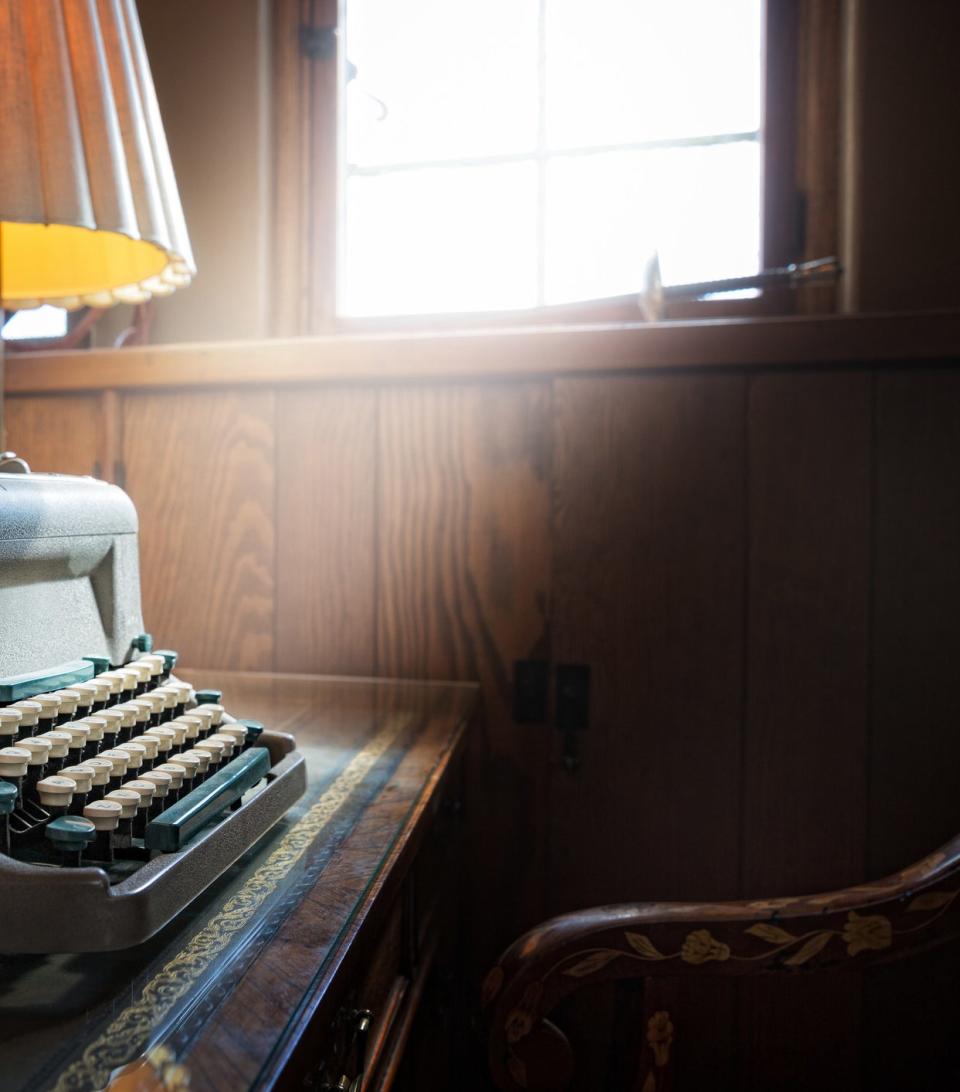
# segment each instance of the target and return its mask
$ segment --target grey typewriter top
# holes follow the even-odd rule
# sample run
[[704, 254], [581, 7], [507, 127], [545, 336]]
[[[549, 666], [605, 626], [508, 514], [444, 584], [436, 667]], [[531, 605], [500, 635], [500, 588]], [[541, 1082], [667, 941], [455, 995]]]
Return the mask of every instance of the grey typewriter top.
[[136, 510], [128, 497], [118, 487], [90, 478], [0, 471], [0, 701], [27, 696], [32, 679], [45, 680], [37, 689], [46, 690], [75, 682], [77, 664], [90, 656], [106, 658], [111, 663], [125, 663], [143, 629], [140, 601]]
[[47, 474], [0, 473], [0, 541], [84, 536], [89, 535], [135, 534], [137, 530], [137, 516], [133, 504], [124, 492], [117, 487], [92, 478]]

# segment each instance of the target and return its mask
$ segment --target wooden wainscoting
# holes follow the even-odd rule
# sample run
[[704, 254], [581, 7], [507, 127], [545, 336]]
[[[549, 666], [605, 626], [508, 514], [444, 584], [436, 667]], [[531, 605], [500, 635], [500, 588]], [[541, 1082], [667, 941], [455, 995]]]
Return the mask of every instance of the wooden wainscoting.
[[[777, 330], [765, 322], [742, 367], [731, 364], [728, 325], [700, 332], [701, 367], [688, 329], [661, 368], [641, 335], [636, 368], [627, 368], [623, 333], [609, 358], [596, 338], [568, 331], [556, 372], [548, 366], [554, 331], [542, 343], [494, 336], [443, 376], [440, 356], [467, 343], [461, 335], [422, 340], [427, 370], [415, 368], [415, 339], [367, 339], [357, 377], [326, 359], [326, 340], [282, 344], [280, 372], [271, 379], [272, 344], [246, 346], [236, 374], [223, 347], [166, 349], [90, 362], [52, 357], [9, 361], [8, 440], [39, 469], [99, 473], [125, 483], [141, 513], [144, 613], [155, 633], [193, 665], [482, 680], [486, 713], [469, 761], [470, 960], [477, 975], [504, 944], [548, 914], [611, 901], [795, 894], [870, 878], [913, 860], [960, 829], [960, 686], [960, 344], [955, 317], [859, 325], [783, 323], [776, 363], [763, 363]], [[694, 1088], [708, 1071], [713, 1089], [857, 1088], [864, 1044], [892, 1043], [894, 1021], [930, 1020], [928, 1005], [904, 1013], [908, 991], [851, 976], [823, 988], [800, 978], [775, 996], [763, 983], [675, 1001], [686, 1014], [682, 1068]], [[561, 739], [551, 725], [516, 725], [511, 716], [513, 662], [522, 657], [591, 666], [590, 724], [579, 741], [580, 769], [564, 768]], [[499, 357], [492, 375], [482, 365], [512, 345], [520, 355], [516, 377]], [[917, 362], [903, 347], [917, 336]]]

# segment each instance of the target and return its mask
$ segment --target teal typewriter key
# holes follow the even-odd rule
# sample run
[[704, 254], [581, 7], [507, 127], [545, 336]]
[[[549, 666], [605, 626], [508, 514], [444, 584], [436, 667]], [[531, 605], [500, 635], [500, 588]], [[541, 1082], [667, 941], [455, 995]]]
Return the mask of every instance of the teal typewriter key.
[[10, 817], [16, 805], [18, 797], [18, 791], [15, 785], [0, 781], [0, 839], [2, 839], [2, 852], [9, 856], [11, 856]]
[[247, 732], [246, 743], [248, 747], [257, 743], [264, 731], [264, 726], [261, 722], [247, 718], [240, 718], [235, 722], [239, 725], [243, 725]]
[[213, 704], [220, 704], [222, 700], [222, 691], [214, 689], [201, 689], [196, 692], [196, 700], [198, 705]]
[[27, 774], [30, 752], [22, 747], [5, 747], [0, 749], [0, 778], [3, 782], [11, 785], [15, 788], [18, 800], [22, 800], [23, 781]]
[[131, 643], [132, 648], [136, 651], [147, 653], [151, 652], [153, 648], [153, 638], [151, 634], [147, 633], [143, 633], [135, 637]]
[[64, 866], [75, 867], [81, 865], [81, 857], [84, 852], [95, 840], [96, 830], [93, 822], [80, 816], [63, 816], [52, 820], [45, 828], [45, 835], [55, 849], [62, 854]]
[[264, 748], [254, 748], [235, 759], [211, 776], [206, 783], [183, 796], [147, 826], [145, 840], [147, 847], [162, 852], [172, 852], [180, 849], [209, 823], [228, 809], [239, 804], [243, 795], [266, 775], [270, 768], [269, 752]]
[[163, 657], [164, 661], [164, 669], [162, 675], [162, 680], [166, 682], [174, 670], [178, 657], [177, 651], [162, 649], [158, 649], [155, 654]]

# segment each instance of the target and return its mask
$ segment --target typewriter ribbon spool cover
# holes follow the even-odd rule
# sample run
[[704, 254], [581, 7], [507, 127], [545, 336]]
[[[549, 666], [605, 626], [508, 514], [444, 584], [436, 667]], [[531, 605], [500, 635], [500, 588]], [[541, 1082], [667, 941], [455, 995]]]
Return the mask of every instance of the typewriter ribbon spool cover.
[[[83, 818], [83, 807], [135, 778], [117, 774], [111, 784], [96, 786], [83, 772], [82, 759], [114, 745], [81, 728], [90, 707], [78, 709], [69, 689], [139, 658], [144, 646], [140, 596], [136, 509], [120, 488], [91, 478], [0, 471], [0, 710], [64, 689], [59, 719], [36, 722], [33, 708], [24, 704], [19, 737], [2, 739], [4, 745], [29, 738], [33, 764], [9, 760], [5, 769], [27, 774], [0, 780], [17, 791], [4, 790], [0, 855], [0, 910], [22, 924], [0, 938], [0, 952], [13, 953], [104, 951], [128, 947], [149, 938], [201, 892], [282, 816], [306, 788], [305, 764], [291, 737], [250, 722], [236, 721], [237, 753], [227, 747], [218, 766], [195, 778], [196, 762], [186, 755], [199, 742], [188, 732], [155, 733], [169, 741], [175, 734], [182, 742], [154, 760], [176, 764], [180, 751], [190, 776], [112, 832]], [[37, 770], [35, 739], [68, 722], [75, 750]], [[181, 685], [175, 708], [167, 686], [162, 701], [154, 701], [150, 723], [159, 726], [198, 706], [192, 690]], [[60, 772], [77, 784], [76, 800], [44, 794], [45, 807], [36, 793], [37, 778]], [[94, 714], [127, 702], [131, 694], [119, 691], [96, 703]], [[71, 907], [72, 927], [66, 934], [56, 926], [66, 901]], [[140, 722], [124, 729], [121, 744], [150, 728]], [[200, 715], [208, 735], [220, 731], [209, 716]], [[215, 704], [216, 720], [235, 721]], [[140, 682], [140, 690], [150, 694], [155, 682]]]

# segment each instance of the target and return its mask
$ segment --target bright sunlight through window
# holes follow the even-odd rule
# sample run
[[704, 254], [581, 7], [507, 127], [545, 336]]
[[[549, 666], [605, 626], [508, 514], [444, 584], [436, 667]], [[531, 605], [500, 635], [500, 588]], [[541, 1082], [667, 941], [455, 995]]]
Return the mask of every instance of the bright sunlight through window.
[[45, 305], [39, 307], [15, 312], [10, 315], [0, 331], [4, 340], [14, 341], [19, 340], [63, 337], [67, 332], [67, 312], [61, 308]]
[[759, 269], [761, 205], [761, 0], [426, 0], [347, 0], [346, 54], [356, 73], [346, 87], [340, 243], [340, 312], [347, 315], [407, 314], [522, 308], [638, 292], [647, 255], [658, 248], [666, 284], [748, 275]]

